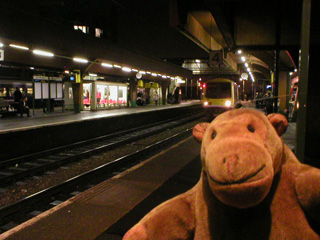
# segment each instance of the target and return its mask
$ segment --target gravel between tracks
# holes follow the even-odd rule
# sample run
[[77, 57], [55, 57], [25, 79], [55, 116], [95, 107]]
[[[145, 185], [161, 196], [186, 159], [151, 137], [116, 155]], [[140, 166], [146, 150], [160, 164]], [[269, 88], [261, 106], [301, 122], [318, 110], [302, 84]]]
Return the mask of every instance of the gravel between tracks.
[[152, 136], [105, 152], [101, 154], [92, 156], [77, 162], [71, 163], [62, 167], [52, 170], [46, 174], [39, 176], [32, 177], [24, 179], [12, 185], [5, 188], [3, 192], [0, 193], [0, 207], [11, 204], [30, 195], [31, 195], [49, 187], [56, 185], [80, 174], [88, 171], [104, 164], [120, 157], [134, 152], [145, 147], [146, 146], [164, 139], [185, 129], [193, 127], [199, 122], [204, 121], [204, 119], [201, 119], [188, 123], [173, 129], [168, 129], [168, 130]]

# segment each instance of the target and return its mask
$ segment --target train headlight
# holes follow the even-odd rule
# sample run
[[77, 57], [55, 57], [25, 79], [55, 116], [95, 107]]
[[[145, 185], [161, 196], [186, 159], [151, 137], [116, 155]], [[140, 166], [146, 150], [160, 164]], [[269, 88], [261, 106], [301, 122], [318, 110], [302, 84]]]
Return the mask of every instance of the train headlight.
[[231, 101], [229, 100], [228, 99], [225, 103], [225, 104], [226, 107], [230, 107], [231, 105]]
[[209, 105], [210, 104], [206, 101], [202, 104], [205, 106]]

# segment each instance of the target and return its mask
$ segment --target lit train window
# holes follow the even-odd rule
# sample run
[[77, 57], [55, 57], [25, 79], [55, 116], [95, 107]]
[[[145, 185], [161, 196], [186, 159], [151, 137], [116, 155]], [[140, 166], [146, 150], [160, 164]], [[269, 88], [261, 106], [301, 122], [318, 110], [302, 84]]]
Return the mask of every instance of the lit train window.
[[0, 97], [6, 97], [7, 93], [7, 92], [6, 88], [0, 88]]
[[9, 97], [13, 97], [14, 95], [15, 88], [9, 88], [9, 92], [7, 93], [9, 93]]
[[33, 93], [33, 88], [27, 88], [27, 95], [32, 95]]

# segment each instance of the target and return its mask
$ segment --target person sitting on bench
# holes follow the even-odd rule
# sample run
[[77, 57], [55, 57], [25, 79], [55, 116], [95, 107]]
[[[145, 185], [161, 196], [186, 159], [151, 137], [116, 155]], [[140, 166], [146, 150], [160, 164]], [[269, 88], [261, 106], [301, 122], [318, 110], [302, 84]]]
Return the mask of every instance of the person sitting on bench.
[[26, 113], [28, 118], [29, 117], [30, 117], [29, 105], [28, 107], [27, 104], [27, 98], [26, 96], [22, 98], [19, 103], [19, 107], [20, 117], [23, 117], [23, 113]]

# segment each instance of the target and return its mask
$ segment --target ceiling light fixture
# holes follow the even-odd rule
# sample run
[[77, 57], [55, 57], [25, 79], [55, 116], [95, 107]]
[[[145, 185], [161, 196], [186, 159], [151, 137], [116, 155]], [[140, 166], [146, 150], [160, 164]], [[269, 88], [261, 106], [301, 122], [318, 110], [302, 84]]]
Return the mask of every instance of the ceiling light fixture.
[[126, 67], [122, 67], [122, 70], [126, 72], [131, 72], [132, 70], [130, 68]]
[[14, 44], [10, 44], [9, 46], [15, 48], [17, 48], [23, 50], [29, 50], [29, 48], [24, 46]]
[[241, 59], [244, 63], [246, 60], [247, 59], [243, 56], [242, 55]]
[[102, 63], [102, 66], [110, 68], [113, 68], [113, 65], [106, 63]]
[[88, 63], [88, 60], [87, 59], [79, 58], [74, 58], [72, 59], [76, 62], [84, 63]]
[[40, 50], [33, 50], [33, 53], [37, 55], [45, 56], [49, 57], [53, 57], [55, 55], [53, 53]]
[[115, 65], [112, 65], [116, 68], [123, 68], [119, 65], [113, 64]]

